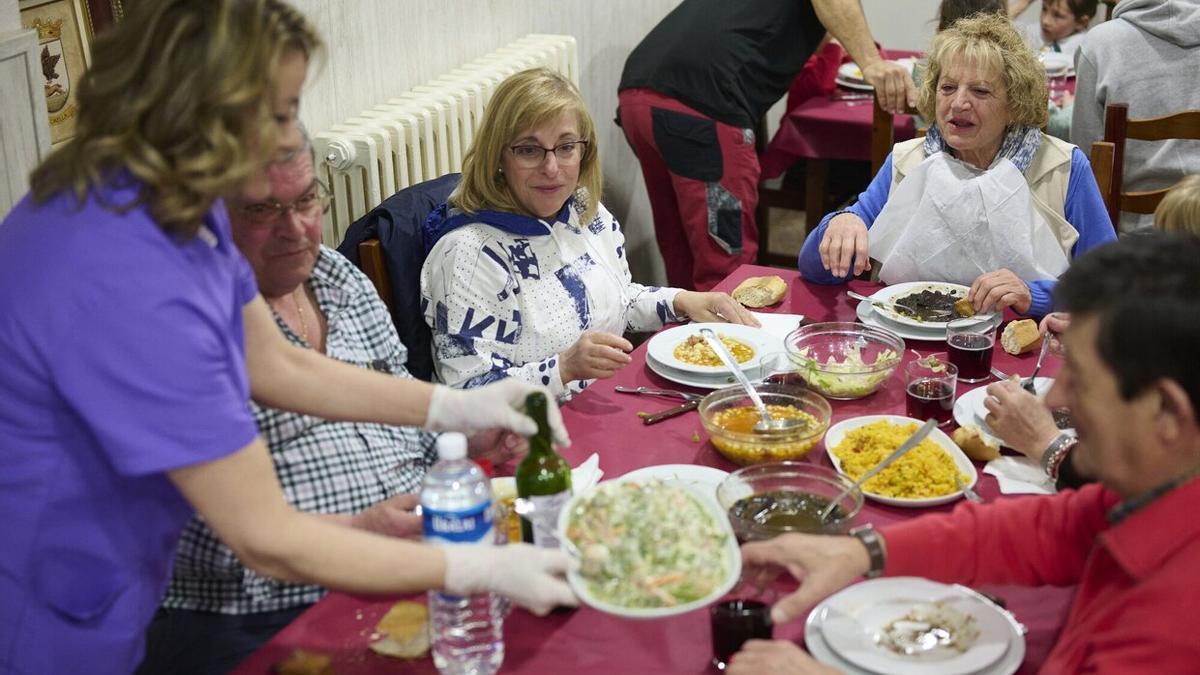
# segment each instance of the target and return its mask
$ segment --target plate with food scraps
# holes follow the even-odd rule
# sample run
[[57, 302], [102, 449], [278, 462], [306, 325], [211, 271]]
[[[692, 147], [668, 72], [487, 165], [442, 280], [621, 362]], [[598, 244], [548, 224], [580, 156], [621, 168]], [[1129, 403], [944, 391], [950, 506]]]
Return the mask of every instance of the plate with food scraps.
[[617, 480], [636, 480], [643, 481], [655, 478], [665, 481], [675, 481], [687, 484], [715, 498], [717, 488], [730, 473], [714, 467], [690, 464], [668, 464], [643, 467], [618, 477]]
[[856, 308], [857, 317], [864, 324], [886, 329], [907, 340], [914, 340], [934, 342], [944, 342], [946, 338], [946, 333], [944, 329], [918, 328], [890, 321], [882, 317], [880, 313], [875, 311], [869, 302], [859, 302]]
[[[653, 372], [661, 377], [675, 383], [700, 389], [715, 390], [724, 388], [736, 384], [736, 380], [732, 374], [727, 372], [713, 375], [701, 375], [675, 369], [658, 362], [654, 357], [647, 353], [646, 366]], [[749, 370], [746, 374], [752, 381], [757, 378], [758, 370]]]
[[1024, 652], [1024, 640], [1010, 616], [969, 589], [937, 583], [919, 577], [896, 577], [871, 580], [851, 586], [832, 596], [815, 608], [810, 617], [829, 649], [843, 659], [867, 671], [900, 675], [965, 675], [982, 671], [1012, 673], [1021, 662], [1012, 663], [1012, 652]]
[[[957, 470], [965, 486], [973, 487], [978, 479], [977, 471], [970, 460], [944, 432], [935, 428], [923, 442], [862, 485], [865, 496], [881, 503], [903, 507], [928, 507], [947, 503], [960, 499], [962, 492], [955, 483], [952, 471]], [[896, 449], [923, 424], [920, 420], [897, 415], [867, 415], [844, 420], [830, 427], [825, 436], [826, 451], [835, 469], [853, 482]]]
[[[989, 412], [983, 404], [987, 397], [987, 388], [991, 381], [959, 396], [954, 403], [953, 416], [955, 421], [959, 426], [976, 425], [987, 440], [991, 440], [999, 445], [1005, 445], [986, 423], [985, 418]], [[1037, 377], [1034, 382], [1035, 391], [1039, 398], [1044, 398], [1054, 382], [1054, 378], [1042, 377]]]
[[647, 353], [660, 363], [673, 369], [699, 375], [729, 374], [728, 370], [700, 333], [701, 329], [708, 328], [713, 330], [733, 355], [743, 371], [754, 368], [762, 354], [783, 350], [782, 340], [759, 328], [737, 324], [721, 323], [691, 323], [670, 328], [655, 335], [648, 342]]
[[[896, 284], [884, 287], [869, 297], [883, 305], [874, 305], [873, 309], [888, 321], [924, 329], [938, 329], [944, 331], [948, 322], [943, 313], [948, 313], [951, 318], [973, 315], [974, 310], [969, 314], [964, 314], [955, 309], [955, 302], [967, 298], [970, 288], [962, 285], [942, 282], [922, 282], [918, 281]], [[944, 316], [936, 321], [933, 316]]]
[[735, 586], [741, 575], [741, 553], [727, 517], [713, 496], [686, 481], [647, 479], [610, 480], [587, 492], [573, 495], [559, 514], [558, 529], [560, 542], [571, 542], [580, 563], [568, 570], [567, 581], [583, 603], [605, 613], [632, 619], [654, 619], [686, 613], [710, 604]]

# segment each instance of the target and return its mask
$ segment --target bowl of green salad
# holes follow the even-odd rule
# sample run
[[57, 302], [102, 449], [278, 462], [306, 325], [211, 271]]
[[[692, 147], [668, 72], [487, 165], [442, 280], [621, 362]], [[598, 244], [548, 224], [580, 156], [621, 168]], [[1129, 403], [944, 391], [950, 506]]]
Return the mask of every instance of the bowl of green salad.
[[573, 496], [559, 513], [558, 532], [561, 546], [580, 563], [567, 572], [567, 581], [583, 603], [604, 612], [631, 619], [653, 619], [685, 613], [706, 606], [731, 590], [741, 576], [741, 558], [738, 544], [725, 513], [712, 494], [706, 494], [687, 482], [652, 478], [607, 481], [590, 490]]
[[788, 334], [785, 340], [785, 347], [797, 373], [809, 388], [830, 399], [847, 400], [866, 397], [880, 389], [901, 362], [905, 346], [904, 340], [893, 332], [883, 328], [853, 322], [826, 322], [802, 326]]

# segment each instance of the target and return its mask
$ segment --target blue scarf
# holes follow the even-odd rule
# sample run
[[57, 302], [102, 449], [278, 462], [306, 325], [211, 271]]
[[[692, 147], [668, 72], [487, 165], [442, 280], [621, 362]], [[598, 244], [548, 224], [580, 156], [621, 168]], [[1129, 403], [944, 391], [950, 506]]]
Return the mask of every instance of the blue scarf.
[[473, 223], [483, 223], [509, 233], [521, 236], [539, 236], [549, 234], [551, 225], [558, 222], [565, 223], [569, 222], [570, 212], [577, 198], [573, 195], [564, 204], [552, 222], [516, 213], [491, 210], [482, 210], [472, 213], [467, 213], [454, 208], [447, 202], [442, 203], [430, 213], [423, 226], [423, 231], [426, 256], [430, 252], [438, 240], [458, 228]]
[[[1041, 132], [1037, 127], [1020, 125], [1009, 126], [999, 151], [998, 156], [1007, 158], [1023, 173], [1027, 170], [1040, 144]], [[943, 151], [949, 150], [953, 154], [953, 148], [947, 147], [939, 129], [936, 124], [929, 127], [924, 143], [924, 149], [927, 157]]]

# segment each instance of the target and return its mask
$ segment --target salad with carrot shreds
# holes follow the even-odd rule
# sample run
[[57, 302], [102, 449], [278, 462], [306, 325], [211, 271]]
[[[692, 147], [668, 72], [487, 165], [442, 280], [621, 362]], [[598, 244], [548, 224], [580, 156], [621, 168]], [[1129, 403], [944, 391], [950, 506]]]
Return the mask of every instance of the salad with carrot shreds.
[[714, 520], [714, 514], [685, 488], [651, 479], [644, 483], [630, 481], [605, 483], [577, 502], [569, 515], [567, 537], [579, 550], [582, 556], [580, 572], [595, 598], [623, 607], [636, 608], [670, 607], [706, 597], [724, 581], [729, 572], [726, 550], [728, 531]]

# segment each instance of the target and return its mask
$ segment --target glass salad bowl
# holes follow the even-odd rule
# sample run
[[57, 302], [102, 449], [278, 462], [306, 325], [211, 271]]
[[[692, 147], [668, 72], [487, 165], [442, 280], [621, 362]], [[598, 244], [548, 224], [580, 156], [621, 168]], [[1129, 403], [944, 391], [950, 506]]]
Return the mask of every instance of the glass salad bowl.
[[905, 344], [902, 338], [887, 329], [851, 322], [826, 322], [803, 326], [789, 333], [785, 340], [785, 347], [799, 375], [811, 389], [831, 399], [844, 400], [863, 398], [879, 390], [901, 362]]

